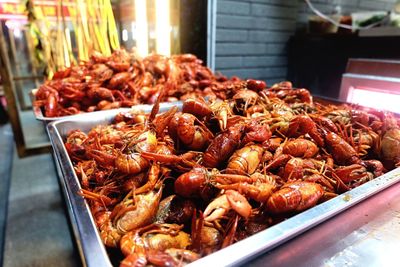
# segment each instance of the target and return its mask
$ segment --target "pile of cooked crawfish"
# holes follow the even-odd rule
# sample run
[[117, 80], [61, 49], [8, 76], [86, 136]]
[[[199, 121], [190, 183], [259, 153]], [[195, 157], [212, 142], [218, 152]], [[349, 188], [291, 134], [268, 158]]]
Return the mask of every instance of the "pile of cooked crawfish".
[[225, 99], [232, 96], [224, 88], [233, 87], [232, 83], [240, 79], [234, 77], [229, 80], [224, 76], [213, 74], [211, 70], [202, 65], [202, 61], [191, 54], [175, 55], [169, 58], [164, 56], [153, 54], [143, 58], [139, 58], [133, 53], [129, 53], [125, 50], [116, 50], [109, 58], [98, 53], [93, 53], [90, 60], [57, 72], [52, 79], [45, 82], [38, 90], [35, 96], [34, 106], [41, 108], [45, 117], [55, 117], [71, 115], [84, 112], [113, 109], [123, 107], [130, 107], [137, 104], [153, 104], [162, 90], [164, 96], [163, 102], [171, 102], [198, 96]]
[[116, 258], [120, 266], [173, 266], [189, 263], [278, 223], [296, 214], [371, 180], [400, 165], [400, 123], [393, 114], [346, 105], [318, 105], [306, 89], [293, 89], [290, 82], [282, 82], [267, 89], [263, 81], [236, 81], [230, 100], [215, 99], [206, 101], [201, 98], [184, 100], [182, 111], [175, 107], [158, 115], [159, 96], [150, 114], [127, 112], [117, 114], [112, 125], [98, 125], [87, 133], [75, 129], [66, 138], [65, 145], [83, 189], [79, 192], [88, 201], [102, 240]]

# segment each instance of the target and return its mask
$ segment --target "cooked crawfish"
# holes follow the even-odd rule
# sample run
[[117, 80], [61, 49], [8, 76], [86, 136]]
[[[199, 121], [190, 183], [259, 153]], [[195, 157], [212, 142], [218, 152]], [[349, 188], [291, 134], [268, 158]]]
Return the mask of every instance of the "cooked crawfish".
[[302, 211], [311, 207], [317, 204], [318, 200], [323, 196], [324, 192], [322, 186], [316, 183], [301, 181], [295, 181], [284, 184], [279, 190], [272, 194], [267, 203], [267, 210], [273, 213], [278, 213], [295, 212]]
[[381, 149], [382, 157], [383, 161], [385, 161], [389, 168], [394, 166], [398, 167], [400, 164], [400, 128], [392, 128], [394, 129], [389, 129], [383, 136], [381, 142]]
[[284, 145], [283, 149], [283, 153], [291, 155], [295, 157], [310, 158], [314, 157], [318, 152], [319, 150], [315, 143], [306, 139], [303, 139], [299, 138], [294, 140], [290, 140]]
[[182, 111], [182, 112], [187, 113], [189, 113], [196, 116], [200, 118], [211, 115], [212, 111], [211, 109], [202, 98], [195, 99], [189, 98], [183, 102]]
[[126, 83], [131, 79], [132, 75], [131, 73], [127, 72], [121, 72], [116, 74], [110, 79], [109, 84], [109, 85], [111, 88], [115, 88], [115, 89], [122, 84]]
[[293, 180], [302, 179], [304, 175], [304, 172], [306, 168], [313, 169], [314, 167], [313, 163], [303, 159], [299, 158], [290, 158], [285, 165], [284, 170], [282, 176], [285, 180]]
[[[196, 59], [191, 61], [181, 60], [177, 56], [168, 57], [152, 54], [142, 59], [122, 49], [115, 50], [111, 56], [105, 56], [95, 52], [90, 56], [90, 60], [55, 73], [52, 79], [47, 81], [39, 88], [34, 105], [42, 108], [46, 117], [56, 117], [84, 112], [88, 112], [126, 107], [138, 104], [154, 103], [160, 93], [164, 92], [163, 101], [171, 101], [184, 100], [189, 98], [208, 97], [215, 99], [217, 95], [221, 96], [225, 95], [223, 91], [225, 84], [233, 84], [224, 76], [215, 74], [193, 55], [188, 56]], [[248, 81], [248, 87], [257, 90], [262, 88], [262, 82], [256, 81]], [[237, 84], [246, 84], [241, 79]], [[210, 107], [203, 105], [206, 109]]]
[[366, 168], [359, 164], [351, 164], [353, 165], [339, 167], [334, 170], [335, 174], [345, 183], [349, 183], [357, 180], [361, 180], [367, 178], [368, 174]]
[[248, 79], [246, 82], [247, 84], [247, 88], [254, 91], [260, 91], [264, 90], [267, 86], [265, 82], [261, 80]]
[[114, 102], [115, 100], [112, 91], [106, 88], [100, 87], [91, 87], [87, 92], [87, 96], [95, 100], [106, 100], [110, 102]]
[[113, 226], [117, 229], [119, 233], [123, 234], [143, 226], [147, 225], [152, 222], [155, 217], [161, 197], [162, 191], [162, 187], [159, 187], [159, 189], [149, 191], [149, 192], [141, 194], [135, 194], [134, 191], [128, 194], [127, 195], [124, 200], [115, 207], [110, 216], [112, 220]]
[[276, 188], [277, 184], [275, 178], [271, 175], [267, 175], [256, 172], [249, 177], [242, 175], [226, 175], [224, 174], [216, 175], [213, 178], [217, 188], [228, 190], [236, 190], [241, 193], [247, 197], [256, 201], [260, 203], [265, 203], [271, 195]]
[[[177, 130], [177, 134], [180, 140], [189, 148], [193, 150], [201, 150], [208, 145], [213, 137], [213, 135], [211, 131], [193, 115], [187, 113], [183, 113], [179, 118], [178, 122], [179, 126]], [[195, 125], [196, 120], [200, 125]]]
[[317, 127], [315, 123], [310, 117], [303, 115], [299, 115], [295, 117], [290, 121], [286, 135], [289, 137], [294, 137], [300, 135], [309, 134], [314, 141], [320, 146], [324, 146], [324, 141], [321, 135], [318, 131]]
[[193, 213], [195, 209], [195, 205], [193, 201], [180, 197], [176, 195], [171, 195], [160, 202], [158, 210], [156, 216], [156, 221], [162, 223], [171, 223], [182, 224], [187, 223], [191, 220]]
[[[152, 224], [134, 231], [132, 231], [124, 235], [121, 240], [121, 250], [126, 257], [122, 262], [120, 266], [129, 266], [146, 265], [147, 262], [158, 266], [162, 265], [173, 266], [178, 266], [180, 262], [168, 253], [168, 249], [179, 249], [183, 252], [191, 243], [189, 234], [181, 231], [182, 227], [174, 224]], [[186, 251], [188, 255], [191, 251]], [[191, 256], [195, 259], [199, 257]]]
[[231, 126], [227, 131], [221, 133], [215, 137], [204, 153], [203, 162], [204, 166], [209, 167], [217, 167], [219, 166], [232, 155], [238, 146], [240, 142], [242, 135], [244, 131], [244, 126], [242, 125]]
[[264, 149], [262, 147], [257, 145], [251, 145], [242, 148], [236, 151], [235, 152], [228, 161], [227, 169], [231, 172], [245, 173], [250, 175], [254, 173], [257, 169], [261, 161]]
[[197, 197], [201, 196], [203, 198], [207, 198], [209, 193], [209, 187], [207, 183], [208, 182], [208, 178], [210, 174], [208, 172], [204, 167], [200, 166], [195, 166], [192, 170], [181, 175], [175, 180], [174, 187], [175, 193], [181, 196], [189, 198], [192, 197]]
[[130, 174], [135, 174], [139, 173], [143, 171], [149, 167], [149, 162], [138, 153], [124, 154], [118, 151], [118, 155], [115, 159], [115, 166], [117, 170], [123, 173]]
[[313, 99], [309, 91], [308, 90], [303, 88], [299, 89], [292, 89], [292, 86], [290, 82], [282, 82], [284, 83], [277, 84], [268, 89], [269, 93], [269, 96], [277, 97], [284, 100], [285, 102], [292, 103], [298, 102], [310, 104], [313, 104]]
[[[106, 246], [121, 249], [112, 251], [122, 258], [121, 266], [176, 266], [187, 263], [232, 244], [279, 222], [373, 179], [400, 164], [400, 122], [390, 113], [367, 110], [358, 111], [356, 106], [324, 106], [313, 103], [311, 95], [304, 89], [293, 89], [291, 83], [284, 82], [266, 89], [264, 82], [252, 80], [245, 81], [238, 78], [214, 77], [208, 69], [199, 66], [196, 58], [190, 55], [168, 57], [152, 55], [142, 60], [134, 60], [126, 53], [103, 58], [96, 55], [91, 60], [100, 66], [93, 67], [88, 62], [85, 71], [76, 68], [57, 74], [57, 82], [47, 84], [38, 95], [62, 98], [66, 94], [71, 106], [66, 107], [58, 103], [54, 110], [65, 112], [83, 109], [89, 106], [94, 110], [130, 104], [131, 99], [155, 103], [150, 114], [131, 112], [117, 115], [112, 125], [95, 127], [87, 133], [77, 130], [68, 134], [65, 144], [82, 187], [79, 194], [88, 201], [102, 240]], [[186, 99], [182, 112], [175, 107], [158, 115], [161, 100]], [[102, 80], [98, 73], [94, 76], [89, 74], [92, 69], [112, 75]], [[206, 101], [198, 97], [205, 91], [211, 97]], [[87, 95], [80, 101], [70, 99], [81, 97], [80, 91]], [[83, 86], [86, 79], [90, 80], [90, 86]], [[129, 73], [128, 81], [120, 82], [125, 77]], [[113, 80], [115, 88], [108, 87]], [[62, 85], [64, 92], [56, 90]]]
[[256, 119], [252, 119], [250, 122], [246, 123], [245, 130], [245, 135], [242, 141], [243, 144], [246, 144], [250, 142], [261, 143], [268, 141], [272, 134], [269, 128], [268, 124], [262, 123]]
[[336, 162], [340, 165], [344, 165], [349, 164], [356, 163], [360, 160], [356, 151], [352, 146], [341, 137], [333, 132], [330, 132], [325, 135], [325, 139], [328, 150], [330, 151], [335, 161]]

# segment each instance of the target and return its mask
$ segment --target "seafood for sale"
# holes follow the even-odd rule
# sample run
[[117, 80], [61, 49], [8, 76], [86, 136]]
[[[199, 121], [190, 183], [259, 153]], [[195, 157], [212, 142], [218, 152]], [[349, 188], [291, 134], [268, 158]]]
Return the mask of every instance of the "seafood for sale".
[[253, 97], [257, 97], [257, 92], [263, 90], [266, 86], [265, 81], [253, 80], [242, 81], [236, 78], [229, 80], [224, 76], [212, 73], [210, 69], [203, 65], [201, 60], [190, 54], [176, 55], [169, 58], [161, 55], [152, 54], [142, 59], [136, 55], [125, 50], [116, 50], [111, 56], [107, 57], [95, 51], [88, 61], [83, 61], [78, 64], [55, 73], [52, 79], [47, 81], [39, 87], [35, 97], [34, 105], [41, 108], [45, 117], [57, 117], [92, 111], [112, 109], [123, 107], [129, 107], [139, 104], [153, 104], [159, 95], [163, 94], [162, 101], [169, 102], [190, 99], [186, 104], [183, 111], [188, 112], [192, 111], [194, 116], [209, 116], [212, 109], [200, 101], [191, 98], [206, 97], [213, 99], [219, 97], [223, 99], [230, 98], [241, 90], [241, 94], [252, 93]]
[[[182, 112], [175, 107], [164, 113], [157, 114], [163, 94], [158, 95], [150, 115], [134, 111], [118, 114], [111, 125], [95, 127], [87, 133], [80, 130], [72, 130], [64, 142], [83, 189], [78, 193], [88, 201], [104, 244], [120, 257], [120, 266], [177, 266], [191, 262], [269, 227], [274, 224], [371, 180], [400, 165], [400, 126], [393, 114], [383, 112], [371, 114], [350, 106], [322, 106], [314, 103], [310, 93], [304, 89], [292, 89], [291, 82], [281, 83], [268, 88], [261, 81], [236, 79], [214, 81], [210, 71], [192, 71], [187, 64], [198, 64], [197, 59], [190, 55], [168, 58], [153, 55], [143, 61], [157, 81], [167, 79], [174, 90], [180, 90], [175, 63], [184, 64], [187, 86], [194, 82], [188, 78], [199, 78], [198, 86], [211, 88], [217, 98], [190, 98], [184, 101]], [[100, 69], [122, 70], [111, 83], [113, 88], [91, 87], [90, 93], [94, 98], [110, 101], [119, 97], [117, 92], [125, 90], [124, 84], [117, 79], [127, 79], [128, 66], [108, 63], [107, 59], [95, 58], [102, 61]], [[51, 88], [41, 94], [63, 97]], [[68, 91], [73, 98], [81, 97], [79, 92]], [[147, 81], [137, 79], [136, 83], [150, 85]], [[128, 79], [133, 79], [145, 70], [141, 70]]]

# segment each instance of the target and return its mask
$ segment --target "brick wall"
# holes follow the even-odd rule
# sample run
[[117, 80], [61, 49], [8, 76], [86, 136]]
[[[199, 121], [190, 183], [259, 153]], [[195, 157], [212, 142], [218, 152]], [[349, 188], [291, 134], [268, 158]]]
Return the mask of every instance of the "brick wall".
[[228, 76], [236, 75], [242, 78], [253, 78], [266, 80], [268, 84], [285, 79], [287, 62], [285, 47], [289, 37], [293, 34], [296, 27], [296, 19], [298, 6], [296, 0], [249, 0], [247, 1], [217, 0], [216, 58], [216, 70]]
[[[242, 78], [253, 78], [265, 80], [269, 84], [286, 79], [287, 66], [286, 45], [289, 38], [294, 32], [306, 22], [310, 13], [303, 0], [217, 0], [216, 41], [216, 70], [228, 76], [236, 75]], [[333, 11], [334, 4], [341, 3], [343, 12], [350, 12], [358, 10], [389, 10], [397, 0], [313, 0], [314, 5], [322, 11], [329, 12]]]

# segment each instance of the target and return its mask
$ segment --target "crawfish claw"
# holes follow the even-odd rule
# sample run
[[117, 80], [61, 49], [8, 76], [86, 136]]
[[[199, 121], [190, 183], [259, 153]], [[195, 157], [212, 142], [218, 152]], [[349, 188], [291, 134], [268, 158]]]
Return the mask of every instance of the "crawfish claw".
[[207, 207], [204, 212], [204, 220], [210, 222], [214, 221], [220, 218], [226, 214], [228, 212], [230, 208], [230, 204], [229, 203], [226, 195], [221, 195], [221, 196], [213, 200]]
[[243, 195], [234, 190], [226, 190], [225, 194], [217, 198], [210, 203], [204, 211], [205, 221], [211, 222], [221, 218], [223, 216], [230, 210], [232, 209], [240, 215], [246, 219], [250, 216], [252, 207], [251, 206]]
[[227, 199], [230, 205], [238, 214], [247, 219], [250, 216], [252, 207], [244, 196], [236, 191], [232, 190], [227, 190], [226, 193]]

